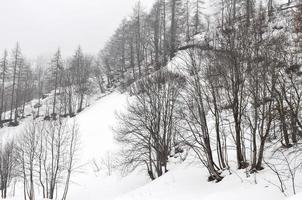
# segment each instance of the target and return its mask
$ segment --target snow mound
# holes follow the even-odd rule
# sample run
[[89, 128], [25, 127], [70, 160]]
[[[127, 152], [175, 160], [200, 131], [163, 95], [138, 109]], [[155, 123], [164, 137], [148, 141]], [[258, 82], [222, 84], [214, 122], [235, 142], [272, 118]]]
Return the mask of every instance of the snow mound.
[[237, 174], [234, 173], [225, 177], [221, 183], [207, 182], [207, 176], [204, 170], [199, 167], [201, 166], [192, 166], [185, 164], [181, 164], [156, 180], [144, 186], [119, 197], [115, 200], [201, 200], [237, 200], [248, 199], [246, 200], [262, 199], [281, 200], [285, 199], [284, 195], [276, 188], [269, 184], [255, 184], [252, 176], [248, 179], [244, 179], [244, 172]]

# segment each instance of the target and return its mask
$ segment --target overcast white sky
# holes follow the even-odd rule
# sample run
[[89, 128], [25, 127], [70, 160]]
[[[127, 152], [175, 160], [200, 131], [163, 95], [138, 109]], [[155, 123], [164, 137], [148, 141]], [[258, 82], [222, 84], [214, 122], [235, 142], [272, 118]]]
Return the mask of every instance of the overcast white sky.
[[[20, 44], [24, 55], [32, 59], [42, 55], [48, 55], [52, 53], [59, 47], [60, 47], [64, 56], [70, 56], [78, 45], [80, 44], [86, 53], [97, 53], [112, 34], [123, 18], [131, 14], [133, 6], [138, 1], [134, 0], [0, 0], [0, 51], [13, 48], [18, 40]], [[154, 0], [141, 0], [142, 4], [147, 8], [151, 7]]]

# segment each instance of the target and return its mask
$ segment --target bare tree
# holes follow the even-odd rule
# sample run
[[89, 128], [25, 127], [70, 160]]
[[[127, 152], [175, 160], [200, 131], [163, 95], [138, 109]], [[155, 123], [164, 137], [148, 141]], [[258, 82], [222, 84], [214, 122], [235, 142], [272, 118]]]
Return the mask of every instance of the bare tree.
[[14, 122], [12, 121], [13, 119], [13, 110], [15, 103], [18, 100], [15, 100], [16, 84], [17, 84], [16, 82], [18, 74], [16, 73], [19, 71], [17, 71], [23, 63], [23, 59], [22, 57], [20, 48], [18, 42], [15, 48], [12, 53], [12, 60], [11, 67], [13, 72], [12, 75], [12, 83], [11, 98], [11, 102], [10, 111], [11, 109], [10, 116], [10, 125], [14, 126], [18, 125], [17, 120], [16, 112], [15, 111]]
[[3, 126], [2, 121], [2, 115], [4, 111], [4, 104], [5, 98], [4, 100], [5, 90], [5, 82], [7, 78], [9, 64], [8, 61], [8, 54], [6, 50], [5, 49], [3, 57], [1, 61], [1, 92], [1, 99], [0, 116], [0, 124], [1, 128]]
[[84, 98], [85, 94], [87, 94], [89, 90], [89, 82], [88, 77], [89, 79], [90, 70], [92, 62], [92, 58], [84, 55], [80, 47], [76, 50], [76, 51], [74, 56], [71, 62], [71, 67], [72, 75], [74, 76], [76, 91], [79, 97], [78, 98], [78, 107], [77, 111], [80, 112], [83, 110], [83, 106]]
[[60, 86], [60, 82], [63, 68], [63, 63], [60, 50], [59, 48], [51, 61], [51, 63], [49, 69], [49, 83], [52, 87], [51, 89], [55, 90], [54, 91], [53, 97], [52, 114], [51, 114], [53, 119], [56, 119], [56, 111], [57, 97], [57, 93]]
[[39, 135], [37, 130], [37, 126], [36, 122], [33, 121], [33, 123], [28, 125], [24, 130], [23, 134], [19, 140], [17, 146], [17, 161], [18, 165], [19, 173], [23, 180], [24, 195], [24, 199], [34, 200], [35, 198], [35, 185], [34, 181], [35, 177], [35, 162], [38, 150], [39, 142]]
[[[186, 144], [191, 147], [194, 152], [195, 152], [199, 159], [207, 168], [210, 175], [209, 180], [221, 181], [223, 177], [221, 176], [216, 164], [214, 160], [213, 153], [211, 145], [211, 139], [208, 122], [207, 121], [208, 109], [205, 102], [208, 100], [203, 89], [205, 86], [203, 81], [205, 80], [205, 71], [202, 70], [207, 68], [203, 64], [203, 59], [199, 59], [206, 55], [199, 51], [189, 50], [183, 59], [185, 66], [181, 67], [186, 70], [188, 75], [187, 79], [188, 83], [187, 85], [186, 92], [183, 96], [183, 100], [185, 103], [185, 107], [181, 110], [180, 115], [184, 122], [185, 126], [181, 125], [185, 132], [190, 133], [181, 135], [181, 136]], [[222, 151], [219, 151], [220, 161], [222, 157]], [[220, 133], [216, 133], [219, 135], [215, 138], [220, 138]], [[216, 142], [220, 144], [220, 140]], [[215, 98], [217, 96], [214, 94]]]
[[139, 165], [145, 164], [147, 168], [150, 178], [153, 179], [160, 176], [164, 173], [168, 171], [167, 165], [176, 132], [175, 131], [175, 126], [176, 120], [174, 111], [180, 90], [183, 86], [184, 81], [180, 75], [169, 72], [164, 72], [158, 71], [157, 73], [140, 81], [133, 89], [134, 91], [136, 101], [128, 106], [128, 110], [126, 114], [120, 116], [120, 118], [122, 125], [118, 130], [116, 139], [125, 146], [124, 147], [122, 152], [125, 157], [124, 162], [125, 166], [131, 166], [132, 169]]
[[69, 125], [67, 133], [68, 135], [67, 150], [67, 168], [66, 167], [67, 173], [66, 178], [63, 195], [62, 196], [62, 200], [66, 200], [68, 192], [72, 174], [74, 173], [77, 167], [78, 155], [78, 154], [80, 147], [80, 137], [78, 129], [78, 126], [74, 120], [72, 124], [73, 125]]
[[116, 166], [116, 164], [115, 155], [111, 152], [109, 151], [105, 153], [100, 162], [100, 166], [98, 166], [102, 169], [103, 168], [106, 172], [107, 175], [110, 176], [112, 175], [113, 171]]
[[13, 141], [5, 144], [1, 151], [0, 160], [0, 174], [1, 194], [1, 198], [6, 199], [7, 195], [7, 190], [12, 181], [12, 180], [15, 176], [15, 169], [16, 165], [15, 158], [15, 146], [14, 141]]

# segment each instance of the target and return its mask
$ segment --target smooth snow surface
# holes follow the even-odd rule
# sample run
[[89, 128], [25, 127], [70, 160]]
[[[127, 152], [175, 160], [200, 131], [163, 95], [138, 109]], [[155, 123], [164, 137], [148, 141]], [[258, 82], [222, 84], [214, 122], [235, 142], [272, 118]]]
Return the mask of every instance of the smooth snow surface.
[[302, 200], [302, 193], [300, 193], [296, 194], [295, 196], [293, 196], [287, 200]]
[[117, 144], [115, 144], [114, 139], [113, 129], [116, 125], [117, 121], [116, 114], [123, 111], [127, 104], [127, 95], [115, 92], [97, 100], [94, 104], [87, 108], [81, 113], [78, 115], [76, 120], [79, 125], [79, 127], [82, 139], [82, 145], [81, 149], [83, 154], [82, 158], [89, 162], [90, 161], [95, 159], [99, 159], [108, 151], [113, 151], [117, 148]]

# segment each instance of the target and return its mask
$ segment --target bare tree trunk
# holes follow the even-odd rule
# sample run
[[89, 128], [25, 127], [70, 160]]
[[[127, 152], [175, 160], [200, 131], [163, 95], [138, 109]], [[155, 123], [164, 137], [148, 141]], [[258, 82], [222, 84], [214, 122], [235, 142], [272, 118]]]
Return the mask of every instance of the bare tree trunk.
[[297, 144], [297, 134], [298, 128], [296, 124], [298, 123], [296, 123], [297, 119], [297, 115], [295, 113], [291, 112], [291, 130], [292, 128], [291, 132], [292, 140], [293, 144]]
[[141, 56], [140, 58], [141, 52], [141, 14], [140, 16], [141, 8], [140, 1], [138, 1], [137, 8], [137, 17], [136, 21], [137, 19], [136, 30], [137, 28], [136, 33], [136, 54], [137, 62], [139, 73], [139, 79], [142, 75], [141, 66]]
[[83, 109], [83, 104], [84, 96], [81, 92], [80, 97], [80, 101], [79, 105], [78, 112], [81, 112]]
[[136, 79], [135, 73], [135, 69], [134, 56], [134, 50], [132, 42], [133, 44], [133, 39], [130, 43], [130, 67], [131, 65], [133, 79]]
[[170, 60], [175, 56], [176, 46], [176, 16], [176, 1], [178, 0], [171, 0], [171, 19], [170, 36]]
[[2, 66], [2, 78], [1, 95], [1, 100], [0, 121], [0, 127], [3, 127], [2, 119], [2, 115], [4, 111], [3, 106], [4, 106], [4, 102], [5, 86], [6, 73], [7, 69], [7, 51], [4, 51], [4, 54]]
[[164, 0], [162, 0], [163, 8], [163, 63], [161, 64], [166, 65], [167, 63], [167, 38], [166, 23], [166, 1]]
[[18, 109], [20, 101], [19, 98], [20, 94], [21, 80], [21, 74], [22, 66], [21, 66], [23, 63], [19, 65], [18, 73], [17, 82], [16, 95], [15, 108], [14, 123], [16, 125], [18, 124], [18, 120], [17, 120], [19, 116], [18, 117], [19, 113], [18, 115]]
[[55, 119], [56, 119], [56, 107], [57, 89], [58, 75], [58, 71], [56, 71], [55, 74], [55, 85], [54, 90], [53, 103], [52, 118]]
[[19, 64], [20, 60], [19, 56], [20, 52], [19, 45], [17, 44], [14, 54], [13, 69], [13, 81], [12, 85], [11, 100], [11, 104], [10, 111], [11, 109], [10, 116], [10, 122], [12, 122], [13, 110], [14, 101], [15, 91], [16, 80], [17, 68], [20, 63]]
[[159, 31], [160, 21], [160, 3], [161, 2], [157, 1], [156, 14], [155, 18], [156, 17], [154, 25], [154, 43], [155, 59], [155, 70], [159, 70], [160, 69], [159, 52], [160, 54], [159, 49], [159, 39], [160, 35]]

